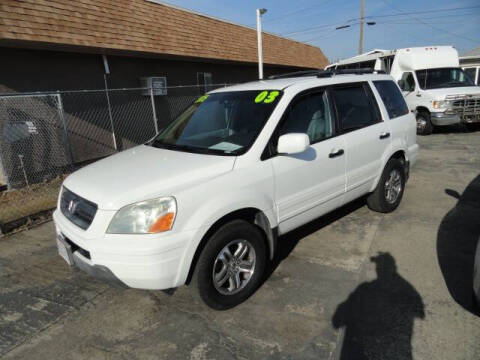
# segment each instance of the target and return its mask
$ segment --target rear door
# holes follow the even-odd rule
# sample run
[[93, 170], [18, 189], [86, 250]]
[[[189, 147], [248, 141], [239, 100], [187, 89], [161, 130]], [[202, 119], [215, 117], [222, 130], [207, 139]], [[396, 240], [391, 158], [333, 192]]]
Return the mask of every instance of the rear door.
[[383, 120], [369, 84], [365, 81], [348, 84], [342, 84], [331, 88], [331, 95], [334, 105], [339, 129], [345, 140], [346, 147], [345, 151], [346, 159], [346, 191], [344, 199], [344, 204], [371, 191], [375, 180], [382, 170], [382, 158], [384, 153], [390, 145], [391, 136], [388, 125]]
[[398, 86], [391, 80], [377, 80], [373, 82], [374, 86], [383, 103], [389, 119], [388, 123], [390, 128], [392, 146], [397, 149], [399, 148], [406, 149], [410, 146], [416, 143], [416, 123], [414, 117], [410, 114], [404, 98], [403, 97]]

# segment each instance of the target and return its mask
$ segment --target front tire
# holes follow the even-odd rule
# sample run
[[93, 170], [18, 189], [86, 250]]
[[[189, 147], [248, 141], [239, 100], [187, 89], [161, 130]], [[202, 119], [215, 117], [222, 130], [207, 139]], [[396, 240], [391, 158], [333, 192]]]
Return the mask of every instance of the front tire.
[[240, 304], [253, 294], [260, 284], [262, 280], [266, 265], [266, 248], [264, 236], [257, 227], [243, 220], [235, 220], [220, 227], [211, 237], [208, 241], [200, 256], [194, 276], [199, 294], [203, 301], [210, 307], [216, 310], [225, 310]]
[[404, 163], [398, 159], [392, 158], [387, 163], [377, 186], [374, 192], [369, 195], [367, 199], [367, 205], [371, 210], [382, 213], [388, 213], [394, 211], [400, 203], [403, 196], [406, 180]]
[[416, 116], [417, 130], [417, 134], [422, 136], [429, 135], [433, 132], [433, 126], [431, 122], [430, 116], [431, 115], [427, 113], [423, 111], [424, 112], [418, 112]]

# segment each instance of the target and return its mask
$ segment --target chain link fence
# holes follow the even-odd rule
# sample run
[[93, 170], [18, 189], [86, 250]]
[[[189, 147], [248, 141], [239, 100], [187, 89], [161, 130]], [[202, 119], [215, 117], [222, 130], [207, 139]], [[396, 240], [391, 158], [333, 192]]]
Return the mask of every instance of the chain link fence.
[[165, 95], [155, 95], [154, 89], [149, 88], [67, 91], [50, 93], [14, 94], [0, 95], [0, 194], [0, 233], [32, 221], [38, 221], [49, 217], [49, 210], [55, 208], [57, 196], [63, 179], [71, 172], [88, 163], [145, 142], [166, 126], [199, 96], [206, 92], [225, 85], [168, 87]]

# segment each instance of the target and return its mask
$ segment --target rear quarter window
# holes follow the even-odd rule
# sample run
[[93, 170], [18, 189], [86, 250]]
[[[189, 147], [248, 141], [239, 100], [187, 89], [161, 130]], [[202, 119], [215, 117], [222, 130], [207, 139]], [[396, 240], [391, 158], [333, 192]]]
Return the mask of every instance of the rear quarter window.
[[396, 84], [392, 81], [388, 80], [381, 80], [379, 81], [373, 81], [374, 84], [387, 110], [390, 119], [392, 119], [404, 115], [408, 113], [408, 108], [403, 96]]

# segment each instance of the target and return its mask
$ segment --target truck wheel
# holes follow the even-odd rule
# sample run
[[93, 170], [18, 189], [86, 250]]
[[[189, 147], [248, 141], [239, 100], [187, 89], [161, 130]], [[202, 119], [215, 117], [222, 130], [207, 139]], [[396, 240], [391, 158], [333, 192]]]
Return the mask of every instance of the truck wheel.
[[216, 231], [207, 243], [200, 256], [194, 277], [200, 297], [210, 307], [217, 310], [225, 310], [240, 304], [255, 292], [262, 280], [266, 265], [266, 247], [264, 237], [260, 230], [253, 225], [243, 220], [236, 220], [224, 225]]
[[433, 126], [430, 119], [430, 115], [428, 113], [424, 112], [418, 112], [416, 116], [417, 130], [417, 134], [422, 136], [431, 134], [433, 131]]
[[368, 196], [367, 200], [367, 204], [370, 209], [377, 212], [386, 213], [394, 211], [400, 203], [403, 196], [405, 185], [405, 169], [403, 164], [400, 160], [392, 158], [387, 163], [385, 167], [375, 191]]

